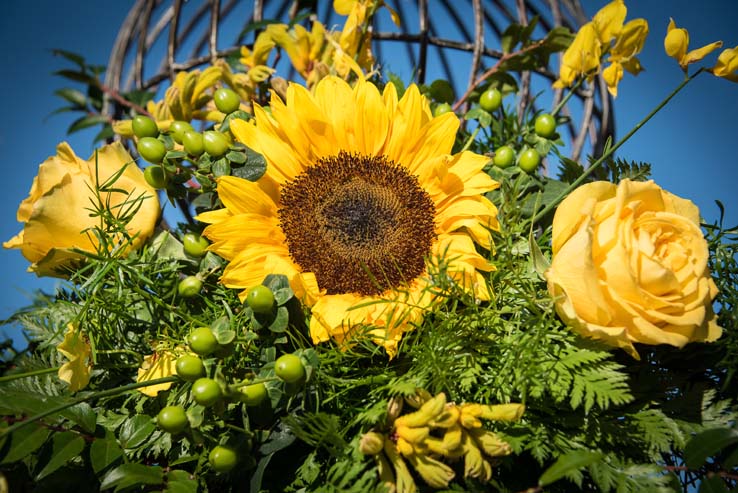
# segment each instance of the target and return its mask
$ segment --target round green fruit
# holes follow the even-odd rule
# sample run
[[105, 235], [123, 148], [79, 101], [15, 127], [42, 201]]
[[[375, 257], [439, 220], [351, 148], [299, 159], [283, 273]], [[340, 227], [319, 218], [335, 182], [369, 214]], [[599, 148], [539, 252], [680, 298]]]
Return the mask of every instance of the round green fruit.
[[194, 381], [205, 376], [205, 367], [202, 361], [198, 356], [187, 354], [178, 358], [175, 364], [177, 375], [184, 380], [189, 381]]
[[294, 383], [299, 381], [305, 377], [305, 369], [299, 357], [294, 354], [285, 354], [278, 358], [275, 363], [275, 375], [287, 383]]
[[188, 339], [188, 343], [191, 350], [197, 354], [203, 356], [211, 354], [218, 349], [219, 345], [215, 336], [209, 327], [199, 327], [190, 332]]
[[134, 117], [132, 121], [132, 125], [133, 131], [135, 136], [139, 138], [148, 137], [156, 137], [160, 134], [156, 123], [150, 117], [139, 115]]
[[175, 434], [184, 430], [188, 424], [188, 420], [184, 409], [180, 406], [167, 406], [160, 410], [157, 417], [158, 426], [163, 430], [171, 434]]
[[503, 145], [496, 149], [493, 159], [493, 164], [501, 168], [506, 168], [510, 166], [514, 163], [515, 158], [515, 154], [513, 149], [509, 146]]
[[486, 91], [480, 96], [479, 101], [480, 107], [487, 112], [491, 112], [495, 111], [500, 108], [502, 101], [502, 96], [501, 92], [497, 89], [492, 88]]
[[434, 112], [434, 116], [437, 117], [447, 113], [452, 112], [452, 108], [450, 104], [448, 103], [441, 103], [436, 106]]
[[203, 135], [197, 131], [191, 130], [185, 132], [182, 139], [182, 143], [184, 147], [186, 152], [191, 155], [196, 157], [201, 155], [205, 151]]
[[541, 157], [539, 152], [533, 148], [529, 148], [521, 153], [518, 160], [518, 164], [521, 169], [527, 173], [533, 173], [538, 167], [541, 161]]
[[169, 130], [170, 134], [176, 143], [183, 144], [183, 138], [185, 133], [190, 131], [194, 131], [193, 127], [189, 122], [176, 120], [171, 123]]
[[144, 137], [139, 139], [137, 145], [137, 149], [140, 155], [147, 161], [156, 164], [161, 163], [167, 151], [163, 142], [153, 137]]
[[229, 148], [229, 142], [225, 135], [216, 131], [205, 131], [203, 135], [204, 150], [213, 158], [219, 158], [227, 152]]
[[248, 385], [240, 388], [238, 397], [240, 401], [244, 403], [248, 406], [258, 406], [268, 397], [267, 389], [264, 383], [258, 383], [256, 384]]
[[553, 116], [546, 113], [544, 113], [537, 116], [534, 123], [534, 127], [535, 133], [539, 136], [547, 139], [555, 135], [556, 131], [556, 122]]
[[275, 302], [274, 294], [268, 286], [259, 285], [252, 288], [247, 294], [246, 301], [248, 305], [255, 313], [262, 314], [266, 314], [271, 313]]
[[185, 253], [194, 257], [201, 257], [206, 254], [206, 249], [209, 245], [209, 242], [205, 238], [198, 234], [194, 233], [186, 233], [183, 238], [183, 245]]
[[200, 292], [202, 285], [202, 281], [195, 276], [188, 276], [180, 281], [178, 285], [178, 294], [182, 297], [186, 298], [190, 298], [196, 296]]
[[213, 96], [215, 104], [219, 111], [228, 114], [237, 110], [240, 105], [240, 98], [236, 92], [228, 88], [221, 88], [216, 90]]
[[197, 403], [203, 406], [208, 407], [216, 403], [222, 396], [222, 392], [219, 384], [215, 380], [208, 378], [200, 378], [193, 383], [191, 391], [192, 396]]
[[147, 183], [152, 187], [156, 189], [161, 189], [166, 188], [168, 181], [168, 177], [166, 172], [161, 166], [157, 165], [152, 165], [145, 168], [144, 173], [144, 178]]
[[219, 473], [226, 473], [233, 469], [237, 463], [238, 459], [236, 452], [229, 447], [218, 445], [212, 449], [209, 455], [209, 463], [214, 470]]

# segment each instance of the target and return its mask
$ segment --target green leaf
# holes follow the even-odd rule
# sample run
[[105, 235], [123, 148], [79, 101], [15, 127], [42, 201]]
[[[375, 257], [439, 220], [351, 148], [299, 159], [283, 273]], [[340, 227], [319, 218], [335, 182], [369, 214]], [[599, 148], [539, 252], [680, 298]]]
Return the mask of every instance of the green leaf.
[[70, 52], [65, 50], [57, 49], [52, 49], [52, 54], [56, 56], [61, 56], [74, 63], [80, 67], [80, 69], [84, 71], [86, 67], [84, 57], [75, 53]]
[[[0, 401], [0, 413], [5, 414], [23, 414], [31, 416], [41, 413], [53, 407], [59, 407], [72, 401], [70, 398], [63, 396], [53, 396], [34, 394], [28, 392], [12, 389], [3, 389], [2, 398]], [[60, 411], [59, 415], [74, 422], [82, 427], [86, 431], [91, 433], [94, 432], [96, 424], [96, 415], [88, 403], [81, 403]]]
[[91, 127], [98, 124], [103, 124], [108, 123], [107, 117], [100, 115], [92, 115], [88, 116], [84, 116], [76, 120], [71, 124], [67, 130], [67, 134], [71, 134], [80, 130]]
[[45, 427], [28, 426], [9, 435], [0, 452], [5, 454], [0, 463], [1, 464], [11, 463], [22, 459], [34, 452], [41, 447], [51, 432]]
[[236, 151], [231, 151], [226, 154], [226, 158], [233, 163], [240, 164], [242, 164], [246, 163], [247, 159], [248, 159], [245, 153]]
[[455, 99], [453, 87], [451, 85], [447, 80], [441, 79], [437, 79], [432, 82], [430, 86], [430, 94], [433, 99], [438, 102], [443, 103], [453, 103]]
[[269, 462], [274, 454], [270, 453], [271, 454], [266, 455], [259, 460], [257, 467], [251, 478], [250, 483], [250, 493], [258, 493], [262, 490], [261, 486], [263, 478], [264, 473]]
[[100, 491], [113, 488], [117, 491], [132, 486], [141, 484], [152, 485], [158, 485], [163, 483], [163, 469], [158, 466], [147, 466], [142, 464], [132, 463], [120, 465], [108, 473], [102, 481], [100, 487]]
[[53, 73], [53, 75], [57, 75], [74, 81], [81, 82], [88, 84], [97, 84], [95, 77], [85, 72], [76, 71], [72, 70], [60, 70]]
[[226, 115], [219, 129], [221, 132], [225, 132], [229, 130], [231, 121], [235, 119], [245, 120], [247, 121], [251, 119], [251, 115], [243, 110], [238, 110], [227, 115]]
[[139, 445], [154, 431], [155, 427], [151, 419], [148, 415], [138, 414], [129, 419], [122, 425], [119, 437], [121, 446], [125, 449], [129, 449], [134, 448]]
[[555, 482], [572, 472], [580, 470], [580, 469], [598, 461], [603, 458], [603, 454], [599, 452], [595, 452], [584, 450], [576, 450], [568, 453], [559, 457], [554, 464], [544, 471], [537, 483], [541, 486], [546, 486]]
[[167, 473], [167, 484], [164, 491], [168, 493], [197, 493], [198, 487], [198, 482], [188, 471], [172, 470]]
[[699, 433], [692, 438], [686, 445], [684, 451], [685, 462], [688, 468], [692, 469], [696, 469], [700, 467], [705, 463], [707, 458], [715, 454], [726, 447], [737, 442], [738, 442], [738, 432], [730, 428], [714, 428]]
[[730, 493], [726, 485], [724, 480], [718, 475], [713, 476], [704, 478], [701, 481], [699, 489], [699, 493]]
[[90, 459], [92, 467], [95, 473], [99, 473], [116, 461], [124, 454], [113, 434], [106, 430], [106, 435], [104, 439], [96, 439], [92, 444], [90, 448]]
[[188, 260], [187, 256], [185, 255], [182, 243], [168, 231], [163, 231], [155, 237], [151, 244], [151, 249], [156, 252], [156, 255], [161, 258], [167, 259]]
[[255, 181], [262, 177], [266, 170], [266, 161], [263, 155], [254, 151], [247, 147], [244, 152], [247, 158], [247, 159], [243, 166], [238, 167], [233, 170], [233, 175], [246, 179], [250, 181]]
[[53, 443], [52, 447], [51, 458], [41, 471], [37, 475], [35, 480], [39, 481], [69, 462], [73, 458], [79, 455], [85, 447], [85, 441], [79, 434], [72, 432], [62, 432], [53, 434]]
[[223, 158], [212, 163], [211, 168], [214, 175], [216, 177], [226, 176], [231, 174], [231, 168], [230, 164], [228, 160]]
[[275, 317], [272, 323], [268, 327], [270, 331], [277, 333], [285, 332], [287, 330], [289, 321], [289, 313], [287, 308], [283, 306], [279, 306]]
[[227, 316], [222, 316], [211, 323], [210, 327], [220, 345], [226, 345], [230, 343], [235, 339], [236, 335], [235, 331], [231, 330], [230, 326], [230, 322]]
[[70, 88], [64, 88], [56, 91], [53, 93], [71, 103], [83, 108], [86, 106], [87, 101], [87, 97], [81, 92], [77, 90]]
[[477, 120], [480, 126], [484, 128], [489, 127], [492, 122], [492, 115], [487, 112], [481, 108], [476, 107], [472, 109], [465, 114], [464, 117], [465, 120]]
[[531, 232], [529, 236], [529, 250], [532, 254], [531, 258], [533, 263], [534, 270], [543, 278], [545, 272], [550, 267], [550, 263], [548, 260], [543, 254], [535, 239], [535, 235]]

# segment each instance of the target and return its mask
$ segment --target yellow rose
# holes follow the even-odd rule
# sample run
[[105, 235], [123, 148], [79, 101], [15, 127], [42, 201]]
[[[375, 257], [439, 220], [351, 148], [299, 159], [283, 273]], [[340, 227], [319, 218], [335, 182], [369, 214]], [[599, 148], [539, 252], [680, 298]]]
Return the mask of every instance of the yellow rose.
[[24, 224], [23, 231], [2, 245], [6, 248], [20, 248], [22, 255], [32, 263], [29, 269], [40, 275], [62, 275], [71, 262], [81, 258], [70, 249], [74, 248], [92, 252], [97, 251], [97, 240], [90, 228], [101, 225], [101, 219], [91, 211], [93, 204], [97, 202], [94, 191], [98, 181], [101, 185], [125, 167], [123, 172], [113, 185], [114, 190], [100, 193], [103, 203], [108, 202], [111, 212], [118, 216], [130, 208], [136, 212], [126, 226], [127, 232], [134, 238], [123, 251], [140, 246], [153, 232], [160, 210], [156, 191], [147, 184], [142, 173], [123, 146], [119, 143], [106, 145], [97, 152], [97, 182], [95, 177], [96, 171], [96, 158], [94, 153], [87, 161], [78, 158], [67, 143], [60, 143], [57, 148], [57, 153], [40, 165], [38, 174], [34, 179], [29, 195], [20, 205], [17, 214], [18, 221]]
[[546, 274], [549, 290], [554, 298], [557, 311], [564, 321], [579, 333], [624, 349], [635, 358], [639, 358], [633, 343], [673, 345], [680, 348], [692, 341], [715, 341], [723, 332], [716, 322], [711, 302], [718, 292], [707, 267], [708, 247], [700, 228], [698, 208], [691, 202], [668, 193], [652, 182], [636, 182], [624, 180], [618, 185], [607, 182], [595, 182], [584, 185], [572, 192], [558, 207], [553, 222], [553, 261]]

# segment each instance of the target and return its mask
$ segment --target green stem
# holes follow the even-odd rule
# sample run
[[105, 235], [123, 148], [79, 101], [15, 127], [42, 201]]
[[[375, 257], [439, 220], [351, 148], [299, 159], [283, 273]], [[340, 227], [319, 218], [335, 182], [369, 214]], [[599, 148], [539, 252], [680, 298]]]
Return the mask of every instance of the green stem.
[[584, 78], [580, 77], [575, 84], [554, 109], [552, 110], [551, 115], [555, 117], [564, 106], [575, 93], [578, 88], [580, 87], [584, 80]]
[[32, 371], [27, 372], [8, 375], [0, 377], [0, 383], [11, 381], [17, 379], [57, 372], [60, 367], [54, 367], [52, 368], [48, 368]]
[[573, 182], [554, 200], [548, 204], [532, 218], [533, 223], [538, 221], [554, 208], [567, 196], [580, 185], [597, 169], [657, 113], [692, 80], [705, 70], [701, 68], [691, 76], [687, 78], [672, 91], [667, 97], [639, 122], [619, 141], [613, 146], [606, 150], [601, 157], [594, 162], [590, 167], [586, 169], [582, 175]]
[[31, 417], [26, 420], [16, 423], [1, 431], [0, 436], [5, 436], [22, 428], [46, 417], [60, 412], [83, 402], [105, 397], [112, 396], [143, 387], [178, 381], [180, 379], [175, 376], [170, 376], [150, 380], [143, 382], [138, 382], [115, 388], [91, 393], [84, 396], [78, 397], [64, 404], [55, 407]]
[[477, 128], [475, 128], [473, 132], [467, 140], [460, 152], [466, 151], [471, 145], [480, 131], [480, 127], [478, 125]]

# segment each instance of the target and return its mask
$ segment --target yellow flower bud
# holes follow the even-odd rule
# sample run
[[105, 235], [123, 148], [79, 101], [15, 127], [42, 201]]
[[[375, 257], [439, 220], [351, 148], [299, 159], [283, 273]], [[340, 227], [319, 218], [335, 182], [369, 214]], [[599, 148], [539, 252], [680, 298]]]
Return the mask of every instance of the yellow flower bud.
[[721, 53], [715, 66], [712, 70], [712, 73], [717, 76], [722, 77], [733, 82], [738, 82], [738, 46], [734, 47], [734, 48], [725, 50]]
[[381, 452], [384, 446], [385, 436], [379, 433], [371, 431], [362, 435], [359, 445], [360, 452], [365, 455], [375, 455]]
[[446, 488], [451, 480], [455, 477], [454, 471], [447, 465], [437, 460], [422, 454], [411, 454], [408, 458], [413, 467], [428, 485], [434, 488]]

